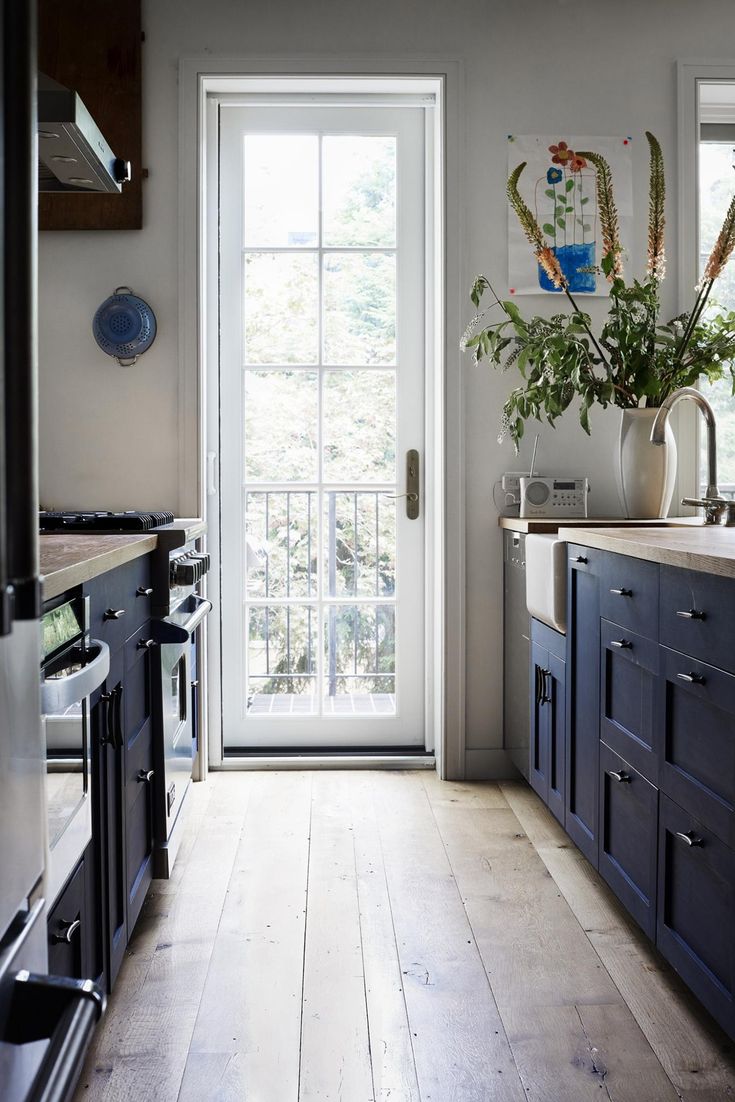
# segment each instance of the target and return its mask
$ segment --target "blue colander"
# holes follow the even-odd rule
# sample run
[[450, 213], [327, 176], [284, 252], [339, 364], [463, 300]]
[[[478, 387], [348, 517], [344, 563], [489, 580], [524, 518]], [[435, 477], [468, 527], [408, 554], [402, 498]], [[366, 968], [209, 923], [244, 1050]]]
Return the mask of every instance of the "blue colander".
[[122, 366], [130, 366], [135, 363], [139, 355], [148, 350], [155, 339], [157, 328], [155, 315], [149, 304], [134, 294], [129, 287], [121, 286], [99, 306], [94, 316], [92, 329], [96, 342], [105, 353], [116, 358]]

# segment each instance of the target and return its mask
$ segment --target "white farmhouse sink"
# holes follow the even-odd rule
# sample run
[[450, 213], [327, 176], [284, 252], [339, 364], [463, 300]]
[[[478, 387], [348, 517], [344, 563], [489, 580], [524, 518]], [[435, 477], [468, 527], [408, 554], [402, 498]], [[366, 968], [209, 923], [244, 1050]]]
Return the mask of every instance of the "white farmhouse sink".
[[566, 633], [566, 586], [567, 542], [558, 539], [555, 534], [528, 534], [525, 543], [526, 577], [526, 600], [529, 613], [559, 632]]

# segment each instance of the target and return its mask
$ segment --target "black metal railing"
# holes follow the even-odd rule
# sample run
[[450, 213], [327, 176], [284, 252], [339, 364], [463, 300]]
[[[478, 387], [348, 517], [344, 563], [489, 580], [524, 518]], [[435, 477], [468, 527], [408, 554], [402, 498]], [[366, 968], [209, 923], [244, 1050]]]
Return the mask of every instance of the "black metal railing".
[[[325, 597], [328, 601], [324, 624], [327, 694], [336, 697], [340, 682], [374, 681], [381, 693], [394, 691], [394, 612], [391, 600], [395, 592], [394, 551], [395, 506], [384, 490], [332, 490], [324, 494]], [[317, 572], [321, 567], [316, 551], [316, 491], [292, 490], [263, 490], [248, 493], [248, 525], [251, 551], [255, 554], [255, 563], [248, 563], [248, 590], [263, 612], [254, 637], [263, 641], [265, 669], [255, 675], [265, 691], [297, 691], [296, 680], [315, 681], [316, 608], [310, 603], [318, 594]]]

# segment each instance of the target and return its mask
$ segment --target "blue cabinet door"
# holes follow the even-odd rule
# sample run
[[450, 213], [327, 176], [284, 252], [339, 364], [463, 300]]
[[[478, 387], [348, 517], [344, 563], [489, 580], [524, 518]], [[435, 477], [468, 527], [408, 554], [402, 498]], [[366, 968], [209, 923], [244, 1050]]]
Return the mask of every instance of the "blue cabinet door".
[[655, 938], [656, 895], [658, 790], [627, 762], [602, 742], [600, 750], [600, 814], [599, 871], [618, 897], [649, 937]]
[[537, 642], [532, 640], [530, 668], [530, 729], [529, 752], [529, 782], [534, 790], [544, 802], [548, 803], [549, 745], [548, 729], [549, 721], [549, 710], [545, 699], [548, 674], [549, 651]]
[[530, 734], [529, 781], [536, 792], [544, 801], [558, 820], [564, 825], [566, 710], [566, 666], [565, 662], [566, 640], [564, 636], [534, 619], [531, 626], [530, 699]]
[[550, 652], [549, 656], [548, 701], [548, 788], [547, 803], [549, 808], [563, 826], [565, 821], [566, 732], [566, 662], [557, 654]]
[[588, 860], [598, 868], [598, 841], [599, 732], [600, 724], [600, 569], [605, 553], [571, 544], [568, 551], [566, 707], [566, 775], [565, 826], [567, 832]]
[[660, 754], [657, 740], [655, 719], [659, 664], [659, 648], [657, 642], [637, 634], [608, 620], [601, 619], [601, 651], [600, 674], [601, 679], [600, 712], [601, 720], [600, 737], [617, 753], [632, 765], [651, 783], [658, 784]]
[[735, 853], [702, 823], [663, 794], [660, 794], [657, 946], [663, 954], [730, 1036], [735, 1035], [735, 866]]
[[661, 677], [659, 681], [659, 741], [662, 751], [660, 788], [674, 801], [691, 812], [730, 847], [735, 849], [735, 675], [661, 646]]

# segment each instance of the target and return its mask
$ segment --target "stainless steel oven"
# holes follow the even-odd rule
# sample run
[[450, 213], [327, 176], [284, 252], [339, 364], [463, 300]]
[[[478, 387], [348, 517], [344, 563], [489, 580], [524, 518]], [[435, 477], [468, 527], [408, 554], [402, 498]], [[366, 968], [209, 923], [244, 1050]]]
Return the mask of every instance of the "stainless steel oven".
[[104, 681], [109, 671], [110, 653], [107, 643], [89, 638], [89, 599], [78, 596], [69, 599], [62, 598], [45, 608], [42, 619], [41, 701], [45, 734], [48, 850], [46, 889], [48, 904], [52, 905], [91, 840], [91, 796], [90, 792], [91, 758], [89, 723], [89, 696]]
[[154, 864], [154, 876], [166, 879], [170, 874], [180, 842], [182, 821], [180, 815], [191, 780], [192, 771], [193, 741], [196, 730], [193, 714], [192, 648], [196, 630], [212, 608], [211, 603], [195, 592], [208, 567], [208, 556], [198, 553], [192, 542], [167, 554], [165, 615], [153, 622], [152, 630], [159, 652], [156, 710], [161, 737], [157, 744], [157, 775], [162, 781], [156, 789], [156, 846]]

